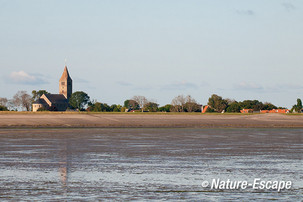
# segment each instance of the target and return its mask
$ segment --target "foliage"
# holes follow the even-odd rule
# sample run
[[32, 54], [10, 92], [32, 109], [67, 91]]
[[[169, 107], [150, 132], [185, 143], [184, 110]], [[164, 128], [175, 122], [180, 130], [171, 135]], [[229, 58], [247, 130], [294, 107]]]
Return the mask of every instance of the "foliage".
[[297, 100], [297, 104], [292, 107], [291, 112], [294, 112], [301, 113], [302, 109], [302, 103], [301, 99], [298, 98]]
[[48, 94], [50, 93], [45, 90], [38, 90], [40, 91], [33, 90], [32, 93], [32, 101], [36, 101], [44, 94]]
[[140, 105], [134, 100], [125, 100], [124, 103], [124, 107], [126, 107], [128, 109], [139, 110], [140, 109]]
[[142, 96], [135, 96], [131, 99], [135, 101], [139, 104], [139, 105], [141, 109], [142, 113], [144, 111], [145, 105], [149, 102], [146, 97]]
[[87, 111], [98, 112], [120, 112], [122, 107], [120, 106], [122, 105], [118, 105], [114, 104], [110, 106], [107, 104], [105, 103], [95, 102], [93, 103], [89, 103], [89, 108], [88, 106]]
[[81, 91], [76, 91], [78, 92], [74, 92], [71, 96], [69, 100], [69, 104], [74, 108], [76, 109], [83, 110], [84, 106], [87, 105], [90, 99], [90, 97], [85, 92]]
[[253, 111], [258, 111], [262, 109], [263, 109], [264, 105], [263, 107], [263, 103], [257, 100], [245, 100], [239, 103], [242, 110], [243, 109], [253, 109]]
[[107, 104], [103, 103], [105, 104], [98, 102], [95, 103], [90, 105], [87, 109], [88, 111], [99, 112], [103, 112], [110, 111], [110, 108]]
[[209, 107], [208, 107], [206, 111], [206, 113], [211, 113], [216, 112], [213, 108]]
[[144, 109], [150, 112], [154, 112], [158, 111], [158, 108], [159, 104], [153, 102], [149, 102], [144, 105]]
[[2, 105], [0, 105], [0, 111], [9, 111], [7, 107]]
[[120, 112], [122, 107], [123, 106], [114, 104], [110, 106], [110, 111], [116, 112]]
[[297, 106], [298, 110], [301, 110], [302, 108], [302, 103], [301, 99], [298, 98], [297, 101]]
[[240, 112], [241, 108], [239, 103], [237, 101], [233, 101], [235, 102], [230, 103], [226, 109], [226, 112]]
[[187, 112], [201, 112], [201, 105], [198, 104], [194, 102], [186, 102], [185, 105], [184, 110]]
[[158, 108], [158, 111], [165, 112], [170, 112], [172, 107], [172, 105], [168, 104], [164, 106]]
[[197, 103], [195, 99], [193, 99], [189, 94], [187, 97], [186, 95], [184, 107], [184, 111], [189, 112], [201, 112], [201, 106]]
[[265, 102], [263, 105], [262, 109], [260, 110], [271, 110], [279, 108], [278, 107], [272, 104], [273, 103]]
[[227, 108], [228, 104], [227, 100], [224, 100], [222, 97], [215, 94], [214, 94], [209, 98], [208, 103], [208, 105], [216, 111], [219, 112], [221, 112]]

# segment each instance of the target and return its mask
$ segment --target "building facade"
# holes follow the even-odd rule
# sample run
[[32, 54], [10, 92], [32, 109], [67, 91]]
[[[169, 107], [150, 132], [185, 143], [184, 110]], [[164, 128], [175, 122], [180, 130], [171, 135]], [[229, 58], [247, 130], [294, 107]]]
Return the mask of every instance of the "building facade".
[[43, 109], [53, 111], [66, 111], [69, 105], [69, 100], [72, 94], [72, 80], [70, 76], [66, 65], [63, 72], [63, 73], [59, 81], [59, 94], [44, 94], [37, 100], [33, 103], [32, 108], [34, 112], [38, 111], [39, 109]]

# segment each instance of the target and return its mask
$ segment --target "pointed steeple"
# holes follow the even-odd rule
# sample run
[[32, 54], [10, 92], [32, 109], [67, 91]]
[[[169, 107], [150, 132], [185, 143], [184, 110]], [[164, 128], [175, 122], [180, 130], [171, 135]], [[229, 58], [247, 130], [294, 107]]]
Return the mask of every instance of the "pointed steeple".
[[69, 99], [72, 93], [72, 80], [70, 76], [66, 65], [65, 66], [65, 67], [62, 75], [59, 81], [59, 94], [63, 94], [67, 99]]
[[60, 80], [67, 79], [71, 79], [71, 78], [68, 71], [67, 66], [65, 66], [63, 73], [60, 79]]

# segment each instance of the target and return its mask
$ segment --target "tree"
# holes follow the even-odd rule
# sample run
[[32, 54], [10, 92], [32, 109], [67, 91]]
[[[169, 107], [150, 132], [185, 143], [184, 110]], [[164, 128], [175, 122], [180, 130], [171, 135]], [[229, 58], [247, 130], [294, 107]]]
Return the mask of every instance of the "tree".
[[6, 98], [0, 98], [0, 105], [3, 106], [7, 107], [8, 99]]
[[116, 112], [120, 112], [122, 107], [123, 106], [119, 105], [114, 104], [110, 106], [111, 111]]
[[32, 99], [33, 101], [37, 101], [43, 94], [48, 94], [50, 93], [45, 90], [38, 90], [40, 91], [33, 90], [32, 93]]
[[6, 105], [7, 108], [11, 111], [17, 111], [17, 107], [15, 106], [14, 101], [13, 99], [9, 99]]
[[156, 112], [158, 109], [159, 104], [158, 104], [154, 102], [149, 102], [145, 104], [144, 108], [150, 112]]
[[294, 111], [298, 113], [301, 113], [302, 107], [302, 103], [301, 99], [298, 98], [297, 100], [297, 104], [292, 107], [291, 111], [293, 112]]
[[84, 105], [87, 105], [90, 99], [90, 97], [85, 92], [81, 91], [76, 91], [78, 92], [74, 92], [71, 96], [69, 100], [69, 104], [74, 108], [81, 110], [86, 106]]
[[216, 111], [219, 112], [223, 112], [221, 111], [225, 110], [228, 105], [228, 103], [226, 99], [225, 101], [222, 97], [215, 94], [214, 94], [209, 98], [208, 103], [208, 105]]
[[9, 111], [8, 108], [2, 105], [0, 105], [0, 111]]
[[164, 106], [158, 108], [158, 111], [165, 112], [170, 112], [172, 107], [172, 105], [168, 104]]
[[270, 110], [277, 109], [277, 107], [271, 103], [267, 102], [266, 101], [263, 105], [262, 110]]
[[258, 111], [262, 109], [263, 109], [264, 105], [263, 107], [263, 103], [257, 100], [245, 100], [239, 103], [242, 110], [243, 109], [253, 109], [253, 111]]
[[139, 104], [139, 105], [143, 113], [144, 110], [144, 106], [148, 103], [148, 99], [147, 101], [146, 97], [142, 96], [135, 96], [131, 99], [135, 101]]
[[185, 99], [184, 95], [179, 95], [173, 99], [171, 103], [172, 107], [171, 106], [171, 111], [176, 112], [184, 112], [185, 102], [186, 104], [186, 97]]
[[92, 102], [94, 103], [90, 102], [88, 103], [89, 107], [88, 106], [87, 111], [100, 112], [103, 110], [102, 107], [102, 103], [98, 102]]
[[196, 101], [197, 100], [193, 99], [189, 94], [187, 97], [186, 95], [185, 102], [186, 102], [184, 106], [184, 111], [189, 112], [194, 112], [201, 111], [201, 107], [200, 106]]
[[126, 112], [126, 109], [128, 108], [124, 107], [121, 107], [121, 112]]
[[140, 107], [140, 105], [134, 100], [125, 100], [124, 103], [124, 107], [126, 107], [128, 109], [138, 110]]
[[30, 111], [31, 107], [32, 99], [31, 101], [31, 96], [25, 91], [19, 91], [14, 95], [13, 100], [13, 102], [16, 107], [20, 107], [26, 110], [26, 111]]
[[0, 98], [0, 111], [9, 111], [8, 107], [9, 101], [7, 98]]
[[239, 103], [236, 101], [232, 101], [234, 102], [230, 103], [226, 109], [226, 112], [240, 112], [241, 108]]

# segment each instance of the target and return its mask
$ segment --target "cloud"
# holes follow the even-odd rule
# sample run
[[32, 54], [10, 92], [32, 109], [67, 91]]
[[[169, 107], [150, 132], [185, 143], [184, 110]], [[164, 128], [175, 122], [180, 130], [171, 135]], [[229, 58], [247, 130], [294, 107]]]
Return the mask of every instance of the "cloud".
[[254, 16], [255, 14], [256, 13], [252, 10], [236, 10], [236, 13], [240, 15]]
[[196, 84], [185, 81], [181, 81], [177, 82], [166, 85], [163, 86], [162, 89], [167, 90], [183, 90], [192, 89], [196, 89], [199, 87]]
[[27, 72], [20, 70], [22, 71], [12, 72], [9, 77], [11, 82], [19, 84], [29, 85], [33, 85], [44, 84], [49, 83], [42, 77], [45, 77], [41, 75], [37, 75], [26, 73]]
[[282, 5], [286, 10], [290, 12], [291, 11], [295, 10], [296, 8], [292, 3], [286, 2], [288, 3], [284, 2], [286, 3], [282, 3]]
[[264, 90], [264, 89], [261, 85], [251, 82], [241, 82], [234, 85], [234, 87], [235, 89], [240, 90], [255, 91]]

